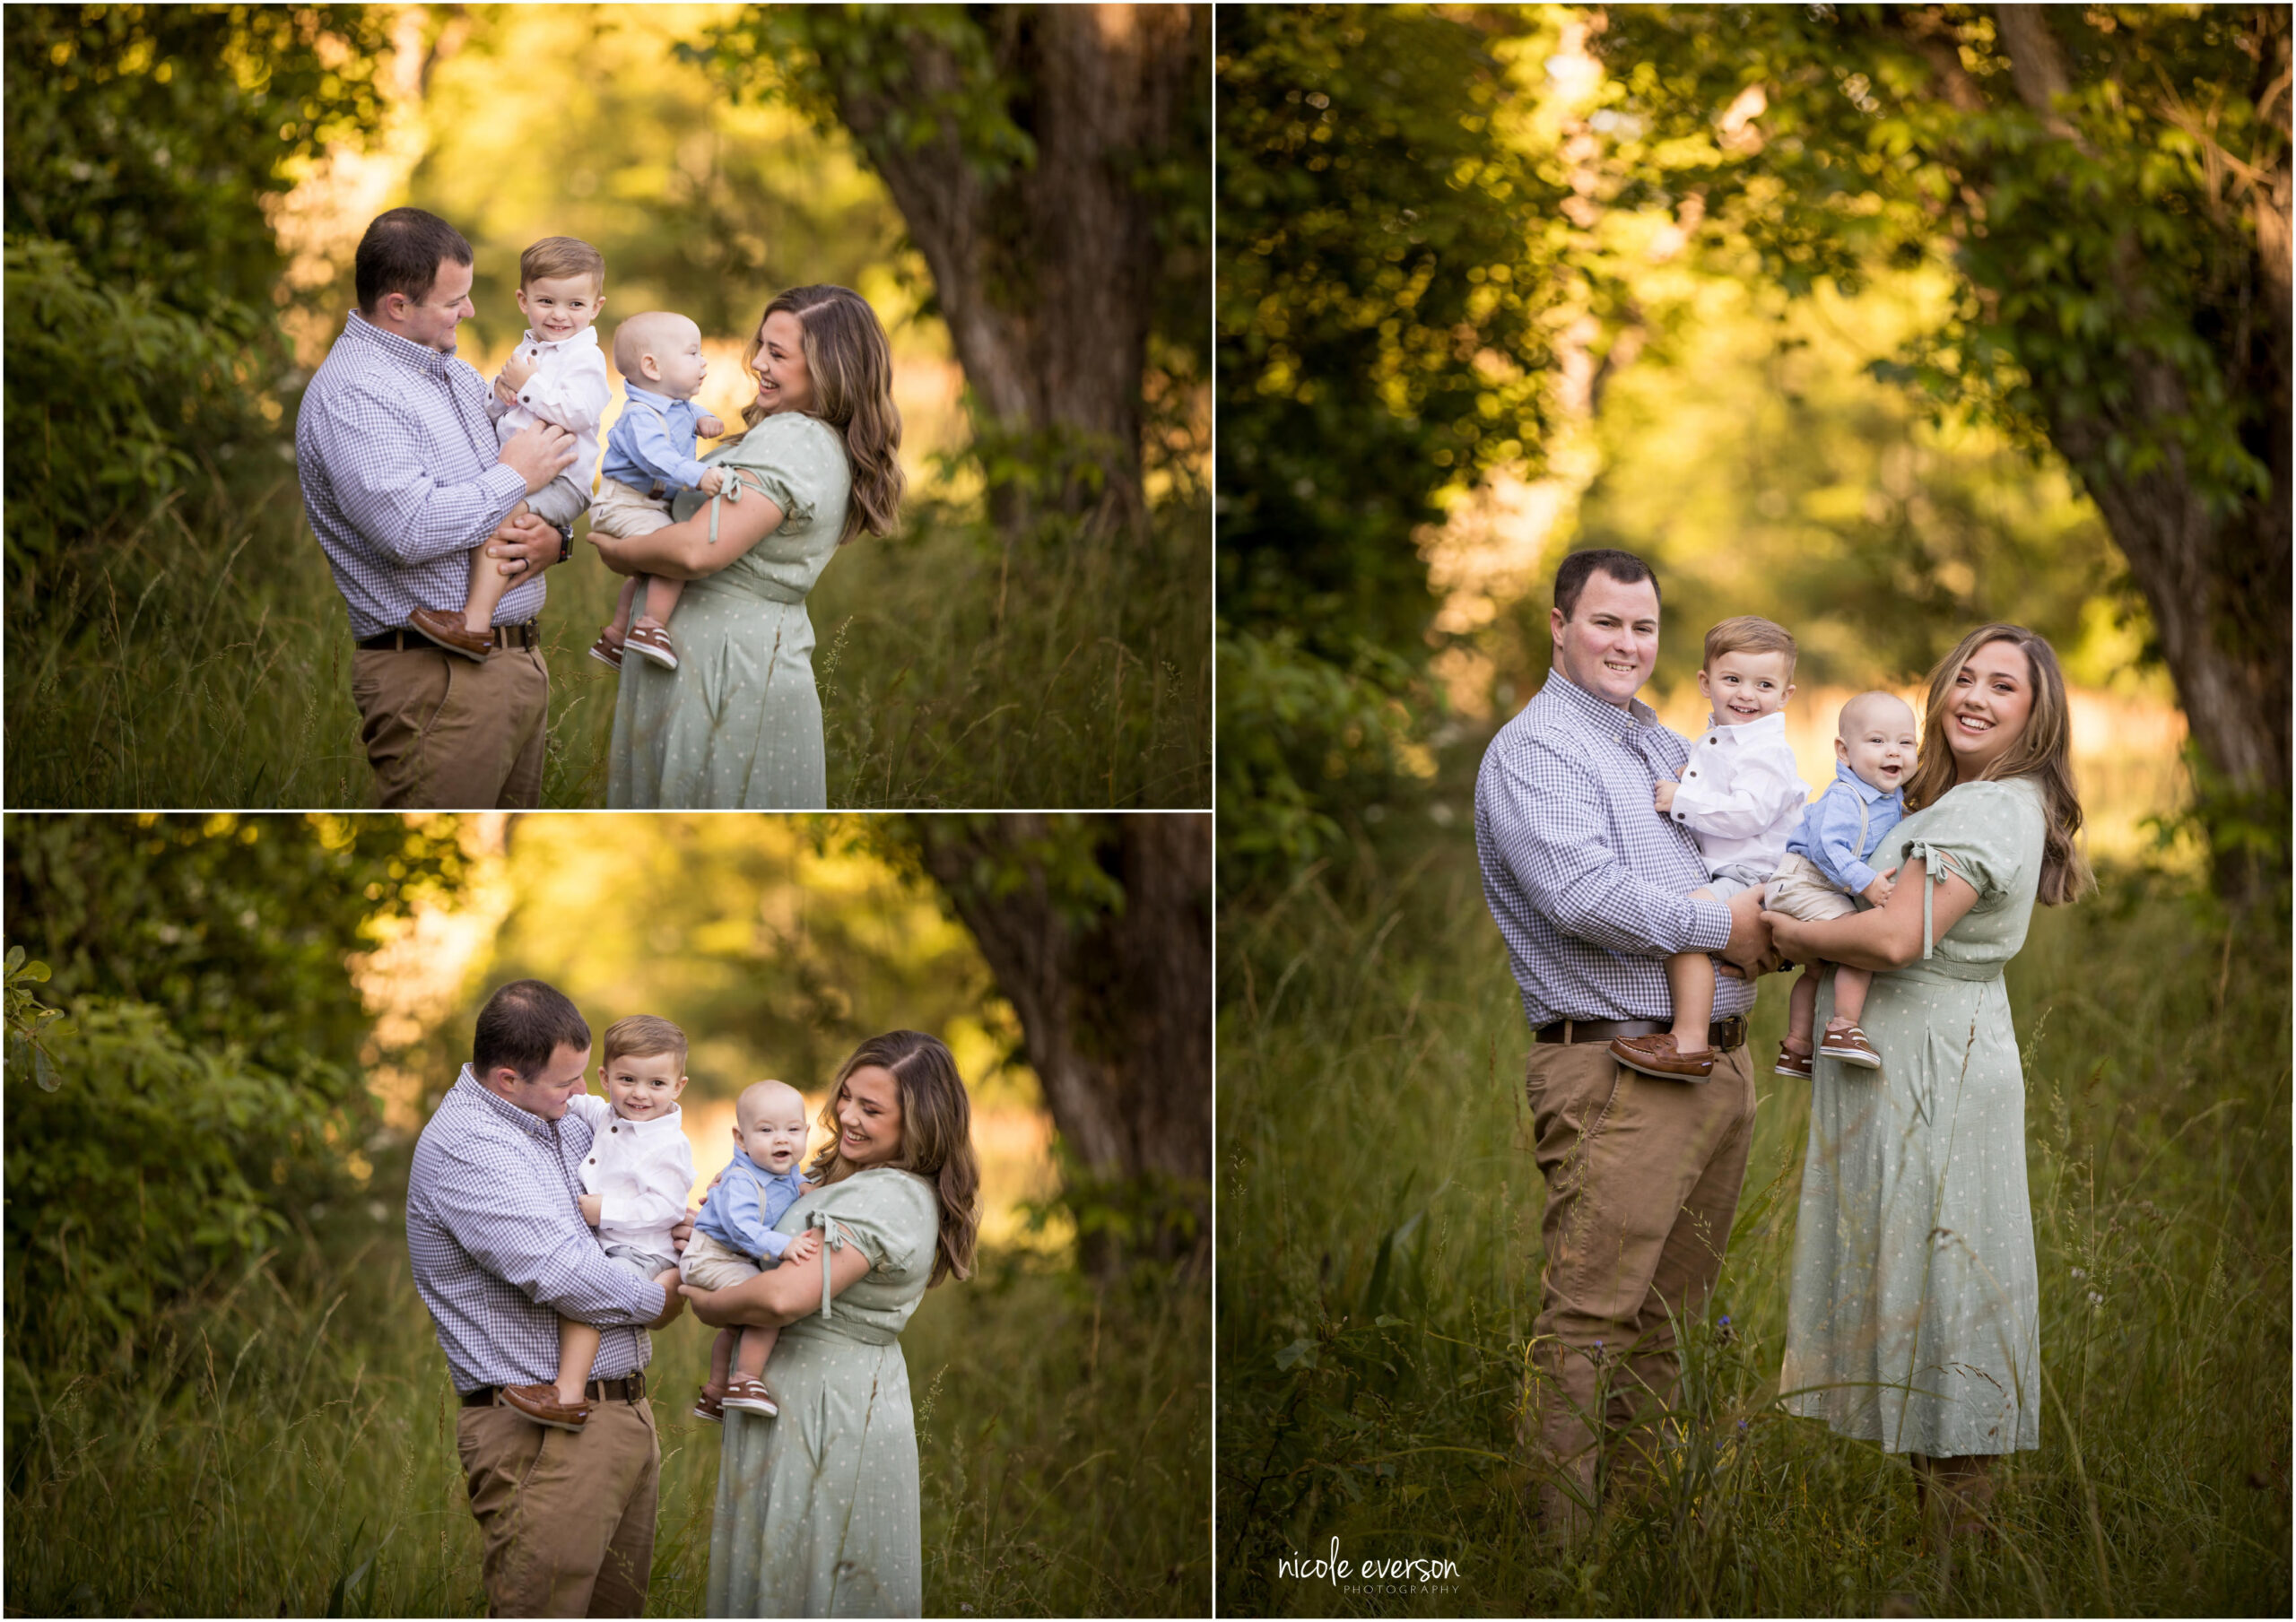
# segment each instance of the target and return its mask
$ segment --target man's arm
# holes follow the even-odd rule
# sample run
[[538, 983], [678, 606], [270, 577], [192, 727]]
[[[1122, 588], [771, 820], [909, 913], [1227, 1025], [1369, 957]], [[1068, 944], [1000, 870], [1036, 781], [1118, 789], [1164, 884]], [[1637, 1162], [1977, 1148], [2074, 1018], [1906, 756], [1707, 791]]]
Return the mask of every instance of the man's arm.
[[441, 1156], [429, 1204], [440, 1223], [481, 1266], [561, 1316], [599, 1327], [643, 1327], [652, 1324], [670, 1304], [663, 1288], [610, 1262], [560, 1190], [528, 1176], [506, 1175], [500, 1163], [481, 1166], [450, 1151]]
[[1607, 817], [1600, 788], [1583, 766], [1534, 741], [1528, 763], [1502, 763], [1494, 787], [1493, 828], [1503, 858], [1522, 884], [1534, 906], [1566, 934], [1622, 954], [1657, 958], [1687, 950], [1713, 951], [1722, 949], [1731, 934], [1728, 909], [1720, 903], [1696, 901], [1638, 876], [1607, 844]]
[[336, 393], [323, 403], [324, 455], [336, 501], [356, 531], [395, 561], [411, 567], [481, 545], [528, 490], [526, 477], [517, 466], [500, 463], [472, 481], [441, 485], [419, 461], [420, 428], [395, 406], [360, 391]]

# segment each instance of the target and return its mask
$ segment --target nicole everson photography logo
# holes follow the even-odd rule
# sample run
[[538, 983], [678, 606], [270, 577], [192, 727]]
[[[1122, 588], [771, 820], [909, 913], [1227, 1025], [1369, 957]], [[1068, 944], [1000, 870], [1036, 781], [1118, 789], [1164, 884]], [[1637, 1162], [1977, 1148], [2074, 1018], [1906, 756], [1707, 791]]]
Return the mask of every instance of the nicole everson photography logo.
[[1325, 1582], [1352, 1592], [1448, 1592], [1446, 1582], [1459, 1575], [1456, 1563], [1445, 1558], [1406, 1557], [1351, 1561], [1341, 1557], [1339, 1538], [1333, 1537], [1326, 1554], [1310, 1557], [1294, 1553], [1278, 1560], [1278, 1577]]

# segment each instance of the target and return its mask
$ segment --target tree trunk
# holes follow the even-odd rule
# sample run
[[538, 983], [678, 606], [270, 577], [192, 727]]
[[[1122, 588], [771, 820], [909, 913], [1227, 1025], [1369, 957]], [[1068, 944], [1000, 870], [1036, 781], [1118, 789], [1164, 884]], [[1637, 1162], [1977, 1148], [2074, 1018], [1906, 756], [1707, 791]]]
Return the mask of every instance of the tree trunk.
[[[2262, 898], [2284, 880], [2291, 759], [2291, 447], [2290, 173], [2284, 152], [2269, 172], [2253, 172], [2245, 192], [2247, 251], [2233, 250], [2196, 297], [2214, 330], [2211, 339], [2228, 388], [2257, 403], [2242, 440], [2269, 473], [2270, 494], [2230, 498], [2195, 477], [2173, 429], [2192, 412], [2184, 380], [2167, 358], [2146, 354], [2132, 365], [2125, 406], [2110, 413], [2089, 411], [2053, 394], [2044, 376], [2032, 380], [2047, 404], [2051, 438], [2094, 500], [2149, 605], [2193, 740], [2206, 765], [2197, 811], [2209, 832], [2217, 891], [2239, 906]], [[2066, 57], [2043, 6], [1999, 5], [1995, 12], [2018, 94], [2059, 139], [2080, 140], [2053, 103], [2071, 89]], [[2259, 7], [2258, 104], [2286, 108], [2290, 36], [2284, 10]], [[2145, 308], [2141, 249], [2126, 241], [2115, 295], [2129, 309]], [[2135, 473], [2114, 448], [2134, 444], [2167, 447], [2151, 470]]]
[[[930, 269], [958, 358], [992, 435], [1024, 434], [1096, 462], [1104, 472], [1100, 499], [1126, 516], [1140, 513], [1141, 386], [1160, 260], [1152, 201], [1136, 182], [1135, 166], [1173, 143], [1208, 50], [1208, 9], [1175, 4], [976, 7], [1015, 123], [1035, 142], [1035, 161], [986, 179], [950, 117], [938, 119], [930, 140], [917, 141], [907, 99], [887, 90], [882, 72], [824, 55], [839, 115], [887, 185]], [[948, 46], [923, 29], [894, 25], [894, 39], [878, 46], [903, 53], [918, 94], [928, 100], [958, 95], [965, 72]], [[1072, 477], [1058, 500], [1071, 511], [1092, 504], [1086, 481]]]
[[969, 929], [1022, 1023], [1026, 1051], [1060, 1136], [1086, 1175], [1077, 1196], [1115, 1202], [1134, 1223], [1129, 1247], [1088, 1229], [1083, 1235], [1085, 1264], [1106, 1271], [1127, 1249], [1167, 1260], [1201, 1259], [1208, 1245], [1212, 1054], [1211, 964], [1212, 849], [1209, 819], [1200, 815], [1101, 815], [1091, 819], [1091, 860], [1123, 890], [1120, 906], [1081, 904], [1074, 887], [1048, 868], [1050, 821], [1040, 813], [987, 818], [924, 817], [912, 820], [923, 863]]

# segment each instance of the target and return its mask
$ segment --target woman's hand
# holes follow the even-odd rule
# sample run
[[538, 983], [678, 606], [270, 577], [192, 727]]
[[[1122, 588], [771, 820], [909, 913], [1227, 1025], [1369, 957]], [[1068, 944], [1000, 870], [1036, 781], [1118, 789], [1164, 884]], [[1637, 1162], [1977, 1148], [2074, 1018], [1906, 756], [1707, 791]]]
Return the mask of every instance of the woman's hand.
[[[686, 581], [704, 577], [729, 566], [780, 526], [786, 516], [780, 507], [752, 489], [738, 501], [716, 497], [691, 518], [641, 535], [612, 538], [591, 530], [588, 538], [610, 568], [622, 575], [656, 575]], [[709, 542], [711, 512], [718, 514], [718, 542]]]
[[[818, 1265], [789, 1265], [785, 1262], [737, 1284], [717, 1291], [701, 1291], [688, 1284], [681, 1287], [700, 1321], [716, 1327], [742, 1326], [777, 1327], [820, 1311], [822, 1297], [821, 1273]], [[849, 1244], [830, 1253], [830, 1294], [837, 1296], [866, 1275], [872, 1264], [857, 1245]]]

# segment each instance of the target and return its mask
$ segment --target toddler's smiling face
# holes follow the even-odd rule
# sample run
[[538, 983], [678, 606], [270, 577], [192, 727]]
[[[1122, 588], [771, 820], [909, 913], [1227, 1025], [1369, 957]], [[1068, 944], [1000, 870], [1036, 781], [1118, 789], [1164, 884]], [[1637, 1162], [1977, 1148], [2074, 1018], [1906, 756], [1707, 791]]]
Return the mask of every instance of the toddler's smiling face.
[[1719, 655], [1698, 676], [1700, 690], [1709, 699], [1718, 724], [1726, 726], [1745, 724], [1779, 712], [1792, 692], [1793, 657], [1785, 652], [1742, 649]]
[[603, 295], [598, 279], [587, 273], [561, 277], [538, 277], [517, 289], [517, 300], [536, 338], [546, 342], [563, 342], [592, 325], [603, 308]]
[[618, 1117], [636, 1122], [662, 1118], [675, 1107], [688, 1079], [681, 1071], [679, 1055], [673, 1051], [649, 1055], [620, 1054], [603, 1067], [605, 1092]]

